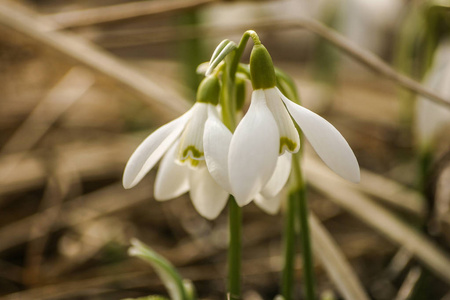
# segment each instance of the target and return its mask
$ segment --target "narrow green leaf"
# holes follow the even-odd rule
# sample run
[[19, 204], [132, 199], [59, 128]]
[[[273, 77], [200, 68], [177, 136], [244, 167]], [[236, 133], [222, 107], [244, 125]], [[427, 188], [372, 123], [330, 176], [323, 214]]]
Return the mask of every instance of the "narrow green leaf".
[[[205, 74], [207, 76], [211, 75], [211, 74], [215, 68], [220, 64], [225, 57], [237, 48], [236, 44], [233, 42], [228, 40], [224, 40], [218, 47], [214, 52], [212, 57], [210, 61], [210, 65]], [[218, 48], [222, 46], [223, 43], [224, 47], [219, 50], [218, 52]]]
[[[128, 253], [132, 256], [136, 256], [140, 258], [149, 263], [153, 267], [160, 278], [164, 284], [169, 294], [171, 300], [188, 300], [194, 298], [189, 298], [184, 285], [182, 278], [170, 262], [163, 257], [158, 254], [154, 251], [148, 246], [136, 239], [131, 240], [132, 247], [130, 247]], [[196, 294], [195, 293], [189, 293], [190, 294]], [[193, 286], [190, 287], [193, 289]]]
[[230, 43], [230, 40], [226, 39], [219, 43], [219, 44], [214, 51], [210, 60], [210, 62], [215, 60], [216, 58], [219, 54], [225, 47], [227, 45]]

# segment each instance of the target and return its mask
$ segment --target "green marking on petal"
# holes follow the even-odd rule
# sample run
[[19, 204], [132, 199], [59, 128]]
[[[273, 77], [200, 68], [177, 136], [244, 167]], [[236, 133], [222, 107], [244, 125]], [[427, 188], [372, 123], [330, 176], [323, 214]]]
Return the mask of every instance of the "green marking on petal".
[[192, 167], [197, 167], [199, 165], [200, 161], [201, 160], [196, 160], [191, 158], [190, 157], [189, 162]]
[[199, 160], [199, 159], [203, 159], [204, 155], [204, 153], [199, 151], [194, 145], [188, 145], [182, 152], [182, 156], [181, 154], [182, 159], [186, 160], [188, 157]]
[[296, 143], [287, 137], [280, 137], [280, 142], [279, 151], [280, 155], [283, 151], [283, 150], [285, 146], [287, 150], [292, 153], [294, 152], [297, 146], [297, 143]]
[[195, 167], [199, 166], [199, 165], [201, 161], [201, 160], [194, 159], [190, 157], [187, 158], [182, 160], [180, 160], [181, 164], [184, 164], [189, 163], [192, 167], [196, 168]]
[[204, 153], [200, 151], [193, 145], [189, 145], [180, 152], [179, 160], [182, 164], [189, 163], [192, 167], [196, 167], [198, 166], [200, 162], [204, 160]]

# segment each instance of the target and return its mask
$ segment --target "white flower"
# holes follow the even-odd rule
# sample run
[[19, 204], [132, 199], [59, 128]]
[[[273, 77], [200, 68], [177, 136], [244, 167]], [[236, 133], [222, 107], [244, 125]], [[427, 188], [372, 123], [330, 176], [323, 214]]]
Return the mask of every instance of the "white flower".
[[[445, 133], [444, 128], [449, 127], [450, 125], [450, 111], [448, 108], [433, 102], [423, 97], [418, 97], [418, 100], [416, 104], [416, 130], [418, 141], [421, 147], [425, 149], [431, 146], [435, 143], [438, 136]], [[450, 39], [448, 39], [443, 41], [436, 51], [433, 65], [429, 72], [425, 86], [439, 95], [446, 99], [450, 99]]]
[[[229, 193], [235, 196], [238, 203], [241, 207], [250, 201], [243, 202], [239, 200], [236, 193], [233, 191], [230, 179], [229, 168], [232, 164], [228, 159], [235, 159], [229, 155], [230, 144], [234, 138], [236, 134], [232, 135], [231, 131], [222, 123], [217, 113], [213, 111], [208, 114], [208, 118], [205, 125], [204, 140], [205, 158], [208, 169], [211, 175], [220, 186]], [[268, 175], [268, 179], [262, 186], [253, 193], [250, 200], [254, 199], [256, 204], [267, 213], [272, 214], [277, 213], [280, 207], [281, 197], [281, 192], [289, 177], [292, 154], [287, 152], [275, 159], [275, 166]], [[242, 149], [242, 157], [248, 157], [248, 153], [244, 152], [248, 149]], [[272, 144], [277, 147], [277, 140]], [[245, 167], [240, 170], [245, 173]], [[235, 161], [234, 164], [241, 162]], [[242, 182], [243, 186], [247, 183]], [[246, 119], [244, 118], [240, 124]]]
[[[215, 219], [225, 207], [231, 189], [228, 178], [228, 151], [232, 134], [220, 119], [216, 106], [206, 103], [196, 103], [190, 110], [180, 117], [160, 127], [143, 141], [131, 156], [125, 168], [123, 179], [123, 186], [128, 189], [134, 187], [157, 163], [161, 159], [154, 186], [154, 196], [156, 200], [162, 201], [170, 200], [188, 192], [195, 208], [202, 216], [208, 219]], [[268, 213], [274, 214], [279, 210], [280, 202], [280, 191], [288, 179], [290, 170], [291, 155], [287, 153], [278, 159], [278, 167], [273, 174], [272, 178], [261, 192], [255, 196], [255, 203]], [[208, 167], [206, 168], [205, 157]]]
[[[204, 162], [203, 134], [208, 114], [213, 113], [217, 114], [215, 105], [198, 101], [191, 109], [178, 118], [160, 127], [143, 141], [131, 156], [125, 168], [123, 179], [123, 186], [128, 189], [133, 187], [140, 182], [145, 175], [153, 168], [158, 161], [162, 158], [155, 181], [154, 194], [156, 200], [163, 201], [177, 197], [189, 191], [192, 202], [197, 211], [204, 217], [208, 219], [215, 219], [227, 203], [228, 193], [215, 182], [208, 171]], [[221, 147], [219, 140], [217, 145]]]
[[[250, 107], [247, 113], [238, 125], [230, 143], [228, 158], [228, 163], [230, 190], [235, 197], [238, 204], [242, 206], [250, 202], [272, 179], [274, 171], [289, 174], [290, 164], [286, 164], [283, 170], [276, 170], [277, 162], [286, 153], [290, 152], [294, 153], [298, 151], [300, 143], [299, 136], [292, 119], [297, 123], [321, 159], [335, 172], [344, 178], [353, 182], [359, 182], [360, 176], [358, 163], [349, 145], [336, 128], [317, 114], [289, 100], [276, 87], [271, 88], [262, 88], [254, 90]], [[208, 156], [205, 157], [208, 165]]]

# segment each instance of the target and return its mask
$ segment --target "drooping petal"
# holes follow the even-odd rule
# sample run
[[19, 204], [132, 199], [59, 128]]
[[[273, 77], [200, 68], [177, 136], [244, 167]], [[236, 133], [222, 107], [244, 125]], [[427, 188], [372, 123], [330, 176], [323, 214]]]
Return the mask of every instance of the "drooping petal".
[[282, 189], [285, 185], [289, 177], [291, 170], [291, 166], [292, 154], [286, 151], [283, 155], [279, 156], [277, 162], [275, 170], [272, 175], [272, 176], [260, 193], [266, 198], [272, 198], [279, 194]]
[[281, 154], [287, 151], [294, 153], [298, 152], [300, 145], [300, 140], [298, 132], [289, 114], [279, 96], [277, 88], [272, 88], [270, 89], [265, 89], [264, 92], [266, 96], [267, 105], [272, 113], [277, 123], [278, 128], [280, 137], [280, 142], [279, 153]]
[[263, 90], [255, 90], [252, 95], [252, 99], [250, 107], [248, 111], [237, 127], [235, 132], [231, 140], [228, 160], [230, 184], [238, 205], [242, 206], [248, 204], [261, 190], [271, 177], [276, 165], [279, 149], [279, 135], [277, 125], [271, 113], [266, 104], [265, 95]]
[[280, 208], [281, 200], [281, 193], [278, 194], [273, 197], [266, 197], [260, 194], [256, 195], [254, 200], [255, 204], [259, 207], [265, 212], [269, 214], [274, 215], [278, 213]]
[[190, 185], [190, 197], [195, 208], [199, 213], [202, 216], [210, 220], [215, 219], [220, 213], [226, 205], [229, 194], [217, 184], [210, 174], [206, 167], [200, 167], [196, 169], [190, 169], [189, 181]]
[[204, 128], [205, 123], [208, 115], [208, 107], [211, 104], [197, 102], [193, 108], [192, 116], [180, 138], [179, 159], [182, 163], [188, 162], [191, 167], [196, 167], [200, 161], [204, 160], [203, 136]]
[[291, 101], [279, 92], [280, 97], [282, 98], [289, 112], [300, 127], [308, 140], [311, 144], [316, 152], [328, 167], [341, 176], [349, 181], [356, 182], [360, 182], [360, 172], [358, 163], [354, 154], [347, 142], [337, 129], [322, 117], [311, 111]]
[[179, 136], [183, 130], [185, 126], [192, 114], [193, 107], [183, 115], [159, 128], [144, 140], [137, 148], [128, 161], [124, 171], [123, 180], [123, 186], [127, 189], [131, 188], [137, 184], [154, 166]]
[[180, 165], [175, 162], [179, 143], [176, 141], [162, 159], [156, 176], [154, 187], [154, 196], [156, 200], [163, 201], [175, 198], [185, 193], [189, 190], [189, 168]]
[[208, 112], [208, 118], [205, 125], [203, 141], [204, 145], [204, 155], [207, 167], [214, 180], [225, 190], [229, 193], [231, 193], [231, 189], [229, 181], [228, 166], [228, 158], [229, 148], [232, 136], [231, 132], [222, 122], [219, 118], [216, 108], [211, 106]]

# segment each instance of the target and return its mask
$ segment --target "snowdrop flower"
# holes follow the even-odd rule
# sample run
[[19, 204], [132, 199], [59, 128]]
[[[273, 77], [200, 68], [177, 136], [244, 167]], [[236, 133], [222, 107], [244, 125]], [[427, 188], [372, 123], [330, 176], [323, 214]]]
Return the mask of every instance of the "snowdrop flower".
[[[230, 146], [233, 136], [231, 132], [222, 122], [216, 112], [209, 115], [205, 125], [204, 139], [205, 159], [209, 172], [216, 182], [227, 192], [237, 197], [232, 188], [229, 173], [229, 152]], [[282, 190], [289, 178], [291, 161], [292, 157], [291, 153], [287, 152], [277, 158], [275, 163], [276, 165], [269, 175], [269, 179], [265, 183], [256, 193], [251, 196], [255, 201], [255, 204], [267, 213], [272, 214], [277, 213], [280, 207]], [[248, 157], [244, 149], [240, 154], [244, 157]], [[249, 202], [242, 204], [236, 199], [241, 206]], [[242, 171], [245, 172], [245, 165]]]
[[[282, 167], [276, 164], [282, 158], [298, 151], [300, 146], [299, 135], [292, 119], [297, 123], [321, 159], [335, 172], [344, 178], [353, 182], [359, 182], [360, 176], [358, 163], [349, 145], [335, 127], [318, 115], [286, 98], [276, 87], [276, 78], [271, 58], [265, 47], [257, 43], [253, 48], [250, 60], [250, 68], [252, 84], [254, 89], [250, 106], [248, 111], [237, 127], [230, 141], [227, 170], [218, 171], [210, 167], [207, 155], [206, 161], [213, 177], [219, 176], [215, 172], [223, 177], [228, 171], [229, 189], [240, 206], [245, 205], [257, 196], [272, 179], [274, 171], [289, 175], [290, 164], [286, 164]], [[225, 160], [216, 166], [224, 166]], [[209, 144], [205, 143], [205, 147]]]
[[[433, 102], [423, 97], [419, 97], [416, 106], [416, 130], [418, 141], [423, 150], [428, 150], [435, 143], [437, 138], [440, 134], [444, 133], [443, 129], [450, 126], [450, 111], [448, 108]], [[429, 72], [425, 85], [432, 90], [446, 99], [450, 99], [450, 38], [441, 43], [436, 52], [433, 65]]]
[[[189, 191], [192, 202], [197, 211], [204, 217], [208, 219], [215, 219], [227, 203], [228, 193], [219, 186], [211, 176], [206, 167], [204, 155], [203, 138], [206, 121], [209, 115], [213, 114], [217, 116], [217, 106], [221, 84], [216, 76], [211, 76], [204, 79], [200, 85], [197, 96], [197, 101], [190, 110], [178, 118], [162, 126], [155, 131], [142, 142], [131, 156], [125, 168], [123, 178], [123, 186], [127, 189], [134, 187], [154, 166], [162, 158], [156, 178], [154, 189], [154, 196], [156, 200], [163, 201], [175, 198]], [[217, 140], [217, 147], [221, 147], [221, 141]]]

